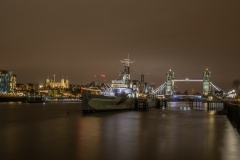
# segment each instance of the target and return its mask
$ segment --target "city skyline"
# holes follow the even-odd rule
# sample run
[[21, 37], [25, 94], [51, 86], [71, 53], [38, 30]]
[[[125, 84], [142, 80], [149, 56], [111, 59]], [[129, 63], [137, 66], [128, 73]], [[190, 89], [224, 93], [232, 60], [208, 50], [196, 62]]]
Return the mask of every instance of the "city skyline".
[[[211, 81], [218, 86], [226, 91], [231, 89], [232, 80], [240, 78], [238, 66], [240, 55], [240, 27], [239, 18], [240, 12], [238, 8], [240, 1], [232, 0], [227, 2], [214, 0], [210, 1], [193, 1], [185, 0], [180, 2], [175, 0], [169, 1], [152, 1], [148, 2], [130, 1], [77, 1], [71, 0], [67, 2], [62, 0], [49, 2], [45, 1], [33, 2], [29, 0], [22, 2], [0, 1], [0, 18], [2, 22], [0, 29], [0, 70], [12, 70], [17, 76], [17, 83], [43, 83], [48, 75], [56, 74], [56, 78], [59, 82], [61, 75], [68, 76], [71, 84], [87, 84], [95, 79], [102, 80], [100, 75], [105, 74], [107, 83], [118, 77], [118, 71], [123, 68], [119, 61], [127, 57], [129, 52], [130, 59], [136, 62], [130, 65], [132, 70], [131, 79], [140, 79], [140, 73], [148, 73], [145, 78], [148, 83], [155, 83], [157, 87], [165, 81], [166, 72], [171, 68], [175, 74], [175, 78], [202, 78], [203, 73], [207, 67], [212, 73]], [[194, 83], [180, 83], [176, 83], [183, 89], [194, 89], [200, 92], [203, 85]], [[93, 76], [98, 74], [99, 78]]]

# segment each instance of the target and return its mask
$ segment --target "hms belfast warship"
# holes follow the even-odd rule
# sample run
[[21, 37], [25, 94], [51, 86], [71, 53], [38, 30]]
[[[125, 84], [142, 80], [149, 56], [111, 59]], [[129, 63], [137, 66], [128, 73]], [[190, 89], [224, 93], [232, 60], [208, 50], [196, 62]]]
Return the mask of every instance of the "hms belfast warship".
[[124, 68], [124, 70], [119, 72], [119, 78], [115, 80], [112, 80], [111, 87], [107, 88], [104, 92], [101, 92], [101, 94], [90, 94], [86, 93], [86, 92], [82, 94], [82, 108], [83, 112], [93, 112], [98, 111], [115, 110], [134, 109], [136, 102], [137, 99], [144, 99], [148, 102], [148, 107], [155, 107], [156, 103], [155, 99], [148, 97], [148, 98], [140, 96], [141, 95], [140, 91], [144, 84], [141, 84], [139, 81], [135, 80], [130, 80], [130, 69], [129, 65], [134, 62], [127, 58], [128, 59], [121, 60], [120, 63], [122, 63]]

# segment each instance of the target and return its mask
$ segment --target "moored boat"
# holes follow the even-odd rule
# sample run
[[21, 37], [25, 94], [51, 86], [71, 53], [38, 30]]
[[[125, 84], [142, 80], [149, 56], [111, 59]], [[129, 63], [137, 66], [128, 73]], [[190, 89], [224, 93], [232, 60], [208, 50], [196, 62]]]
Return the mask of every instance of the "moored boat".
[[111, 87], [107, 88], [104, 92], [102, 92], [99, 94], [92, 94], [86, 93], [86, 92], [82, 94], [82, 108], [83, 112], [89, 112], [102, 111], [113, 110], [134, 109], [136, 104], [135, 101], [139, 98], [143, 98], [147, 100], [149, 108], [150, 107], [155, 107], [156, 103], [155, 99], [148, 97], [140, 97], [140, 82], [136, 80], [130, 80], [130, 69], [129, 64], [134, 62], [128, 58], [120, 61], [123, 64], [124, 70], [119, 72], [119, 76], [117, 80], [112, 80]]

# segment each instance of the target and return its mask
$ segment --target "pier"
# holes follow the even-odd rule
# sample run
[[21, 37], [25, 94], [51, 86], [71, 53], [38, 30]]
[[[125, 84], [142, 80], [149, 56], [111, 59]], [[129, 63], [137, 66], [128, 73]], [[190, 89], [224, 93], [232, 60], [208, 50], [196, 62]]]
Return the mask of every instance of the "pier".
[[148, 103], [147, 99], [140, 99], [136, 98], [134, 102], [134, 109], [137, 110], [149, 110]]
[[240, 135], [240, 105], [239, 103], [229, 102], [225, 102], [224, 104], [224, 108], [227, 112], [227, 117], [231, 123], [232, 125], [238, 132]]

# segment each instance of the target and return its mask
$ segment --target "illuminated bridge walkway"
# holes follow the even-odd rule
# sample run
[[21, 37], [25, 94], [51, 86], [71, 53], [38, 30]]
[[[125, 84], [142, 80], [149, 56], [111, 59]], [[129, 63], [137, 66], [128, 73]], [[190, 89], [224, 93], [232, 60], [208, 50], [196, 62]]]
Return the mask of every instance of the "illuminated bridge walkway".
[[[203, 78], [190, 78], [178, 79], [174, 79], [174, 72], [170, 69], [168, 73], [166, 75], [166, 82], [165, 82], [154, 90], [152, 94], [158, 97], [161, 96], [166, 95], [170, 96], [173, 95], [175, 96], [175, 98], [181, 98], [185, 97], [182, 95], [174, 95], [174, 93], [175, 93], [174, 88], [174, 84], [177, 82], [201, 82], [203, 85], [203, 90], [202, 95], [206, 97], [210, 95], [212, 95], [219, 98], [227, 94], [224, 90], [214, 84], [210, 81], [211, 76], [211, 72], [207, 69], [203, 72]], [[201, 95], [201, 97], [194, 95], [188, 95], [188, 98], [197, 98], [199, 99], [203, 97]]]

